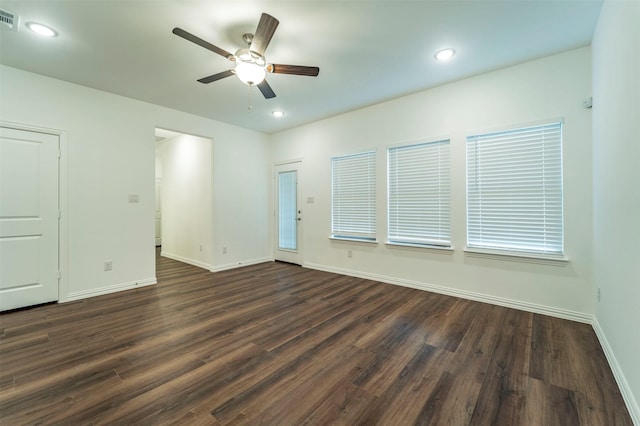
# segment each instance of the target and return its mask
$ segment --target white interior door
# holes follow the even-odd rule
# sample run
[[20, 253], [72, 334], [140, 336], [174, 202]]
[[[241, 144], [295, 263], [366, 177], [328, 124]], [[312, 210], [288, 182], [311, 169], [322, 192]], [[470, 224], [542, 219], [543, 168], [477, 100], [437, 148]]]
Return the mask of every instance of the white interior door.
[[58, 203], [59, 181], [59, 137], [55, 135], [0, 127], [0, 310], [13, 309], [58, 300], [58, 273], [59, 207]]
[[300, 188], [301, 162], [292, 163], [275, 166], [276, 207], [275, 218], [276, 240], [275, 259], [301, 265], [303, 258], [301, 243], [302, 215], [300, 196], [301, 192]]

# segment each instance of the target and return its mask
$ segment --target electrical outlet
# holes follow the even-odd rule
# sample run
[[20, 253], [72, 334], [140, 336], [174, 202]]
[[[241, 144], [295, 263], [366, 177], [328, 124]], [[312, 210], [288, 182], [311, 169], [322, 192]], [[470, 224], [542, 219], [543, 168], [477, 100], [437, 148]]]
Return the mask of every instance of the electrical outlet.
[[201, 253], [203, 250], [203, 245], [200, 245], [199, 250]]
[[601, 300], [601, 289], [599, 288], [597, 288], [597, 301], [600, 302]]
[[352, 258], [352, 250], [348, 250], [347, 255], [348, 258]]
[[104, 271], [111, 271], [113, 268], [112, 261], [105, 261], [104, 264]]
[[225, 245], [222, 249], [222, 254], [227, 254], [227, 248]]

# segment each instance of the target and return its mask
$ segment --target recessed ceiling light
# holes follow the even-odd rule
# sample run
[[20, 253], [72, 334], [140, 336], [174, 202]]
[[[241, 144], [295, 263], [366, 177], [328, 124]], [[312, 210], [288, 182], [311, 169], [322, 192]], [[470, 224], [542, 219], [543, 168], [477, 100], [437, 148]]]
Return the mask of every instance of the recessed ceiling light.
[[50, 28], [44, 25], [38, 23], [30, 22], [26, 24], [28, 28], [37, 34], [46, 37], [53, 37], [57, 35], [57, 32]]
[[452, 48], [447, 48], [439, 51], [434, 55], [436, 59], [441, 61], [445, 61], [451, 58], [455, 54], [455, 50]]
[[279, 118], [284, 116], [286, 114], [282, 111], [274, 111], [273, 110], [272, 115], [275, 117]]

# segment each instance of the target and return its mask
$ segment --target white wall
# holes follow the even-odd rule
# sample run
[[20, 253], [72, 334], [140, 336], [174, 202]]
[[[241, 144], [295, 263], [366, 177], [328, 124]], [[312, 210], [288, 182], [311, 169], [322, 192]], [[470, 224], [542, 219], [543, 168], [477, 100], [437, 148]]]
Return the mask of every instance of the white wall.
[[161, 187], [162, 237], [162, 255], [209, 269], [213, 269], [213, 201], [213, 145], [210, 139], [183, 134], [165, 141], [157, 150], [161, 159], [162, 182]]
[[[255, 132], [246, 131], [246, 135], [239, 135], [233, 140], [223, 140], [218, 136], [214, 138], [214, 208], [213, 212], [214, 224], [214, 247], [213, 270], [218, 271], [246, 264], [273, 260], [273, 252], [270, 240], [269, 227], [272, 220], [269, 195], [271, 174], [271, 146], [268, 142], [271, 138], [267, 135], [260, 135], [260, 143], [256, 143]], [[227, 254], [222, 254], [222, 248], [227, 246]]]
[[[66, 131], [67, 148], [63, 159], [67, 171], [65, 216], [68, 246], [64, 258], [61, 300], [85, 297], [152, 282], [155, 276], [154, 257], [154, 200], [155, 126], [214, 139], [214, 197], [213, 228], [222, 231], [213, 237], [211, 261], [215, 269], [271, 258], [268, 230], [269, 152], [269, 136], [215, 121], [7, 67], [0, 66], [0, 120]], [[128, 194], [140, 194], [140, 204], [128, 204]], [[113, 271], [103, 272], [104, 260], [113, 261]], [[217, 250], [223, 244], [229, 245], [229, 255], [223, 255]], [[216, 214], [221, 207], [233, 213]]]
[[594, 212], [594, 286], [601, 288], [601, 301], [596, 306], [596, 329], [600, 328], [604, 346], [630, 408], [636, 424], [640, 425], [640, 182], [638, 175], [640, 151], [640, 2], [605, 1], [593, 41], [593, 106]]
[[[471, 78], [317, 122], [274, 135], [274, 162], [302, 157], [304, 164], [304, 184], [302, 200], [313, 196], [316, 203], [304, 205], [304, 257], [306, 266], [362, 276], [496, 302], [589, 322], [593, 310], [593, 295], [590, 273], [592, 216], [591, 183], [591, 112], [582, 106], [583, 99], [591, 95], [590, 48], [583, 48]], [[484, 258], [465, 254], [465, 136], [471, 132], [505, 125], [529, 123], [554, 118], [564, 118], [564, 178], [566, 255], [571, 259], [567, 264], [535, 264], [498, 257]], [[452, 153], [452, 231], [453, 255], [426, 249], [391, 248], [384, 245], [386, 234], [386, 146], [429, 138], [450, 136]], [[372, 149], [378, 150], [378, 245], [330, 241], [330, 157], [337, 155]], [[347, 258], [347, 250], [352, 250], [353, 258]]]

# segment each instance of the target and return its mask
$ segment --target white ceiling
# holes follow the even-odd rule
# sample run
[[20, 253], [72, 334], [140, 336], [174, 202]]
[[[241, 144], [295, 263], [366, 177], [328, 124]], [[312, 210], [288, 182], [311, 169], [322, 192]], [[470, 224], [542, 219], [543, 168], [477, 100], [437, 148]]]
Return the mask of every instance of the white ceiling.
[[[328, 0], [249, 1], [227, 0], [0, 0], [0, 8], [16, 13], [21, 19], [18, 32], [0, 24], [0, 63], [25, 70], [252, 129], [272, 133], [480, 73], [590, 44], [601, 7], [601, 0], [404, 1]], [[233, 76], [204, 86], [196, 79], [231, 68], [232, 62], [172, 34], [171, 30], [178, 26], [232, 53], [242, 45], [242, 33], [254, 32], [262, 11], [279, 19], [280, 24], [265, 54], [268, 62], [321, 67], [318, 78], [270, 74], [266, 77], [278, 97], [266, 101], [257, 89], [247, 87]], [[30, 32], [24, 25], [29, 20], [52, 26], [60, 34], [56, 38], [44, 39]], [[442, 47], [454, 47], [458, 52], [450, 62], [439, 63], [432, 56]], [[285, 110], [285, 117], [278, 119], [271, 116], [272, 110]]]

